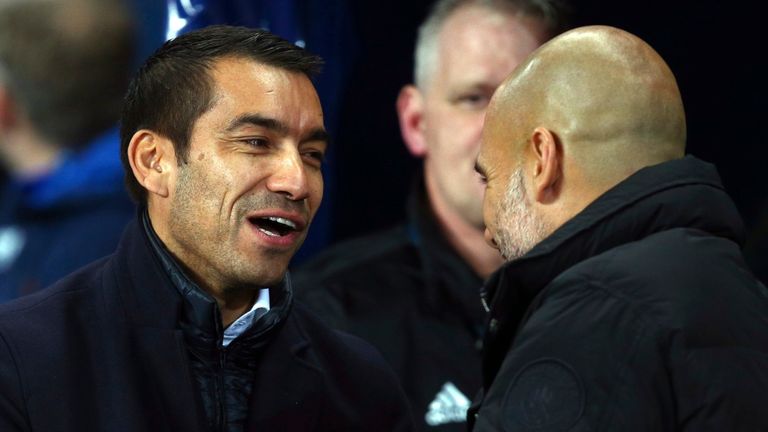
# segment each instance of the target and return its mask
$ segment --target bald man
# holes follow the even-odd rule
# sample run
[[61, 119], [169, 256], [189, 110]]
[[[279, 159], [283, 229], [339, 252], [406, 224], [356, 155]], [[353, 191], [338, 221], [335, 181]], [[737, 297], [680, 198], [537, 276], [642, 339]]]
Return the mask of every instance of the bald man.
[[487, 183], [484, 204], [487, 240], [500, 250], [507, 263], [489, 279], [482, 293], [490, 315], [483, 362], [483, 390], [468, 416], [474, 431], [752, 431], [768, 429], [768, 292], [746, 268], [740, 250], [744, 226], [714, 167], [684, 154], [686, 129], [682, 101], [673, 75], [658, 53], [637, 37], [611, 27], [583, 27], [561, 35], [534, 52], [502, 85], [491, 99], [476, 167]]

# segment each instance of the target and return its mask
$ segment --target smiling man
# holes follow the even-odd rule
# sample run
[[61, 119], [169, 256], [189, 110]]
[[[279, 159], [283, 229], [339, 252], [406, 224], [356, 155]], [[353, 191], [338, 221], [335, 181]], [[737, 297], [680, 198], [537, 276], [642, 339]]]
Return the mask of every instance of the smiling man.
[[96, 262], [38, 294], [4, 306], [0, 312], [0, 431], [143, 431], [358, 430], [375, 431], [410, 430], [410, 415], [396, 378], [375, 351], [358, 339], [330, 330], [294, 303], [287, 264], [302, 242], [323, 195], [322, 162], [327, 145], [320, 102], [310, 79], [321, 64], [320, 59], [267, 32], [236, 27], [216, 26], [187, 34], [165, 44], [141, 67], [128, 92], [122, 118], [122, 155], [128, 188], [141, 207], [136, 221], [128, 227], [115, 254]]

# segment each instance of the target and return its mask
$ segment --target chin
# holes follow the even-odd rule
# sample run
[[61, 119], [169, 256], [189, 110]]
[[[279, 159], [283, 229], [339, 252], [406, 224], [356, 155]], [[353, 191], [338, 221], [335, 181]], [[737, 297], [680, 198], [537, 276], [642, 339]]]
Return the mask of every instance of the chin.
[[263, 287], [270, 287], [279, 284], [284, 278], [287, 271], [287, 264], [279, 264], [275, 263], [267, 268], [253, 269], [258, 271], [250, 275], [253, 282]]

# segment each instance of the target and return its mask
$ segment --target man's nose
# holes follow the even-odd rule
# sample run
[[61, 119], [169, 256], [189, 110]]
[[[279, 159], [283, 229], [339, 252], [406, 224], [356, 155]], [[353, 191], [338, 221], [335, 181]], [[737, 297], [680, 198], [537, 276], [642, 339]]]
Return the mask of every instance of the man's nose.
[[290, 200], [299, 201], [308, 197], [309, 191], [306, 170], [298, 151], [290, 150], [281, 155], [274, 172], [268, 179], [267, 186], [270, 191], [286, 195]]

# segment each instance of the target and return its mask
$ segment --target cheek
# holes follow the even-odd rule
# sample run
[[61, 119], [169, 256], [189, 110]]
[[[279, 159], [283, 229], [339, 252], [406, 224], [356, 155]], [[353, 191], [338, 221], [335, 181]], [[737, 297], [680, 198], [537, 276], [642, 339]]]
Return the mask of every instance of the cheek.
[[324, 192], [324, 182], [322, 174], [320, 171], [308, 174], [308, 179], [310, 191], [310, 200], [312, 204], [312, 211], [315, 212], [319, 206], [322, 201], [323, 196]]
[[478, 111], [465, 111], [453, 107], [441, 110], [435, 110], [427, 119], [427, 142], [432, 152], [438, 152], [446, 156], [455, 158], [469, 156], [475, 157], [479, 149], [480, 139], [482, 131], [484, 112]]
[[493, 205], [494, 204], [493, 193], [488, 191], [486, 187], [483, 199], [483, 218], [486, 226], [488, 227], [492, 226], [495, 221], [493, 220], [495, 213]]
[[457, 152], [460, 151], [463, 157], [469, 157], [475, 159], [479, 152], [483, 125], [484, 113], [480, 112], [475, 112], [471, 113], [465, 113], [461, 123], [461, 127], [454, 130], [454, 140], [462, 140], [457, 144]]

